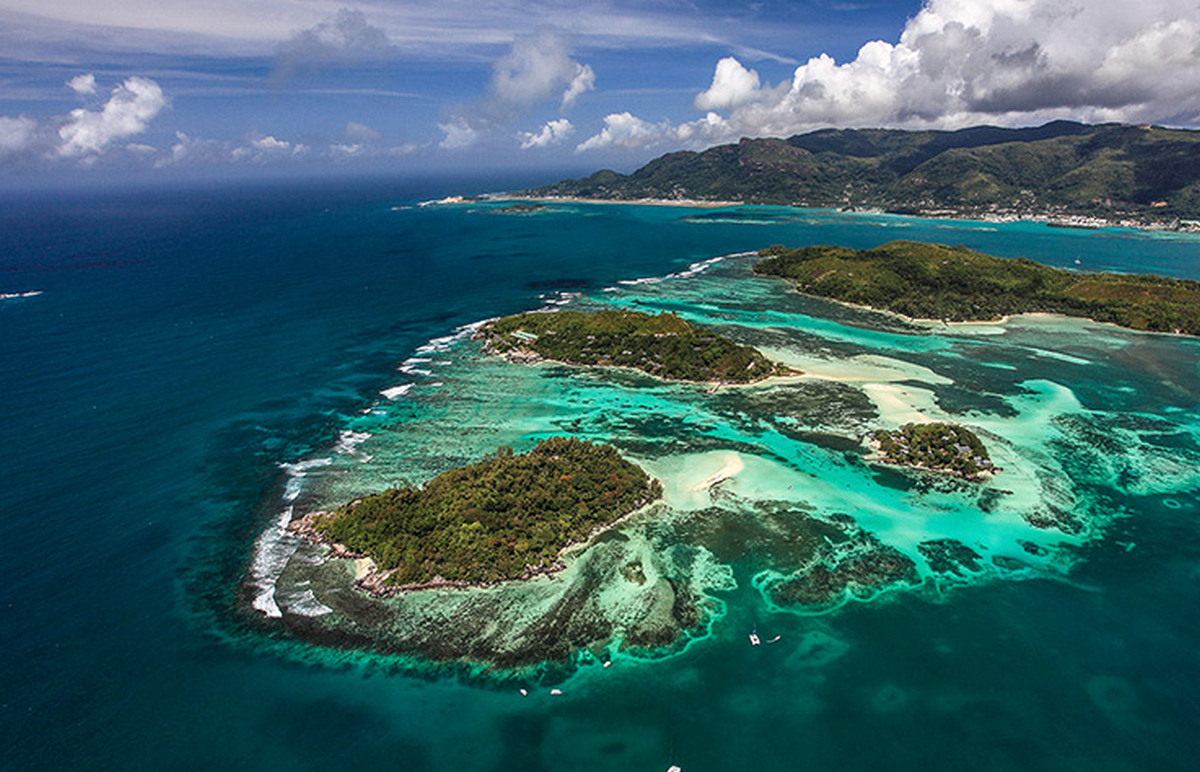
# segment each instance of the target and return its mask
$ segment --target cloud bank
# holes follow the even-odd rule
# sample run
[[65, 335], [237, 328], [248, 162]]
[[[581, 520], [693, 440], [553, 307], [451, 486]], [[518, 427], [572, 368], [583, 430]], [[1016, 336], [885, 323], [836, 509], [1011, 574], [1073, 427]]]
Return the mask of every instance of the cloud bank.
[[[113, 90], [109, 99], [99, 110], [77, 109], [70, 112], [66, 121], [58, 130], [59, 144], [57, 152], [60, 156], [69, 157], [100, 153], [112, 143], [144, 132], [151, 122], [168, 103], [162, 90], [156, 82], [147, 78], [135, 76], [129, 78]], [[95, 91], [94, 77], [91, 81], [92, 91]]]
[[578, 146], [583, 150], [614, 146], [641, 147], [668, 140], [701, 147], [746, 136], [786, 136], [823, 127], [953, 128], [982, 123], [1021, 126], [1064, 117], [1092, 122], [1125, 121], [1195, 124], [1200, 118], [1200, 4], [1193, 0], [1144, 0], [1136, 4], [1090, 0], [928, 0], [919, 13], [908, 21], [896, 45], [878, 40], [863, 45], [854, 59], [840, 64], [825, 53], [797, 66], [790, 80], [771, 88], [761, 85], [758, 74], [730, 56], [717, 63], [710, 87], [696, 96], [695, 107], [712, 112], [699, 121], [626, 132], [618, 142], [616, 126], [634, 127], [636, 119], [626, 114], [609, 115], [603, 131]]
[[[36, 120], [23, 115], [14, 117], [0, 116], [0, 160], [73, 159], [89, 164], [113, 146], [144, 132], [157, 115], [167, 106], [168, 100], [159, 85], [149, 78], [134, 76], [128, 78], [113, 89], [105, 102], [93, 108], [81, 107], [67, 113]], [[64, 84], [78, 95], [94, 102], [98, 92], [94, 74], [89, 73], [71, 78]]]
[[361, 11], [342, 7], [330, 18], [294, 34], [279, 47], [272, 78], [277, 81], [289, 78], [303, 68], [329, 63], [384, 59], [396, 54], [398, 50], [383, 29], [370, 23]]
[[474, 144], [481, 136], [510, 124], [537, 106], [557, 100], [560, 111], [568, 109], [585, 93], [595, 88], [595, 74], [590, 65], [579, 63], [572, 58], [567, 38], [557, 31], [545, 28], [532, 34], [517, 36], [508, 52], [493, 62], [485, 97], [480, 104], [459, 109], [439, 126], [445, 136], [440, 146], [445, 149], [456, 149]]

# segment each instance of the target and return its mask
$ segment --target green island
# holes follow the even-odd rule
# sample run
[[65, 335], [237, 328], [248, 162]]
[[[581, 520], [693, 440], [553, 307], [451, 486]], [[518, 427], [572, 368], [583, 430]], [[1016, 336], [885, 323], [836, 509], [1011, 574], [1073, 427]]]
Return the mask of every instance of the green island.
[[909, 423], [895, 430], [877, 430], [870, 437], [879, 448], [882, 462], [935, 471], [952, 473], [965, 479], [976, 480], [996, 470], [985, 447], [976, 434], [965, 427], [945, 423]]
[[999, 258], [960, 247], [897, 240], [869, 250], [823, 245], [792, 249], [774, 245], [759, 252], [764, 259], [753, 266], [756, 273], [788, 279], [803, 293], [919, 318], [949, 321], [989, 321], [1013, 314], [1043, 312], [1088, 318], [1137, 330], [1200, 335], [1200, 282], [1156, 276], [1074, 272], [1045, 266], [1023, 258]]
[[519, 362], [534, 362], [546, 359], [569, 364], [630, 367], [667, 380], [727, 383], [749, 383], [792, 371], [772, 363], [753, 347], [735, 343], [714, 332], [691, 324], [670, 312], [653, 315], [633, 311], [612, 309], [593, 312], [567, 311], [525, 313], [504, 317], [484, 325], [476, 335], [486, 341], [488, 350]]
[[662, 486], [634, 464], [622, 458], [614, 447], [566, 437], [544, 438], [530, 452], [515, 455], [509, 446], [477, 463], [444, 472], [420, 487], [403, 486], [350, 502], [331, 512], [308, 515], [296, 530], [315, 539], [340, 545], [344, 554], [368, 556], [377, 568], [366, 587], [380, 593], [426, 586], [486, 584], [529, 577], [558, 569], [558, 553], [573, 543], [586, 539], [595, 529], [607, 526], [660, 497]]

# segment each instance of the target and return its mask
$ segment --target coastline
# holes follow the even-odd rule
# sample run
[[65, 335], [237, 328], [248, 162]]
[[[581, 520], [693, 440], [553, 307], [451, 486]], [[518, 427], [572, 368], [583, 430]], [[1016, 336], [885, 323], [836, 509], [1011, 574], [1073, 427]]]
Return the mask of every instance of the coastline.
[[863, 456], [864, 463], [887, 467], [902, 469], [910, 469], [940, 476], [954, 478], [973, 483], [984, 483], [989, 481], [1004, 469], [998, 467], [981, 470], [974, 475], [969, 475], [949, 469], [940, 469], [913, 462], [901, 461], [889, 457], [882, 449], [882, 444], [871, 435], [867, 435], [862, 442], [872, 451], [872, 455]]
[[1052, 320], [1070, 320], [1108, 327], [1130, 333], [1150, 335], [1161, 335], [1180, 338], [1200, 338], [1180, 331], [1166, 331], [1142, 330], [1092, 318], [1047, 311], [1034, 311], [1003, 315], [989, 320], [971, 320], [955, 321], [908, 316], [892, 310], [865, 305], [801, 291], [791, 282], [781, 277], [765, 277], [787, 282], [791, 291], [801, 295], [838, 304], [845, 307], [889, 316], [932, 333], [944, 328], [1001, 327], [1018, 320], [1035, 321], [1039, 319]]
[[350, 560], [353, 564], [355, 575], [352, 586], [380, 600], [409, 592], [432, 589], [485, 589], [511, 583], [528, 581], [541, 576], [550, 576], [568, 567], [564, 561], [568, 555], [588, 545], [598, 536], [622, 524], [635, 516], [648, 510], [662, 500], [660, 496], [652, 500], [641, 502], [630, 511], [611, 521], [595, 527], [585, 536], [568, 542], [560, 548], [552, 561], [534, 566], [528, 566], [522, 575], [491, 582], [436, 579], [425, 582], [393, 585], [386, 583], [393, 570], [381, 570], [368, 555], [350, 549], [343, 544], [333, 542], [313, 527], [316, 519], [329, 511], [314, 511], [291, 519], [285, 527], [286, 531], [315, 546], [328, 547], [326, 558]]
[[484, 354], [492, 356], [499, 356], [511, 364], [526, 365], [536, 365], [547, 363], [570, 367], [583, 368], [599, 367], [641, 374], [663, 383], [680, 384], [689, 384], [708, 388], [708, 393], [715, 393], [719, 388], [734, 387], [749, 387], [772, 384], [785, 380], [802, 377], [804, 373], [793, 368], [787, 368], [792, 371], [786, 374], [774, 373], [753, 381], [744, 382], [704, 381], [670, 378], [658, 375], [632, 366], [608, 364], [583, 364], [545, 357], [538, 353], [529, 349], [518, 347], [502, 352], [495, 350], [491, 338], [480, 333], [476, 333], [475, 337], [484, 341]]
[[687, 199], [659, 199], [655, 198], [633, 199], [609, 199], [568, 196], [525, 196], [510, 192], [483, 195], [482, 200], [489, 201], [532, 201], [552, 203], [591, 204], [611, 204], [695, 208], [725, 208], [751, 205], [746, 202], [737, 200], [725, 201]]
[[[1022, 222], [1039, 223], [1055, 228], [1090, 230], [1118, 229], [1144, 231], [1149, 233], [1200, 234], [1200, 225], [1156, 221], [1146, 222], [1126, 217], [1112, 218], [1084, 215], [1044, 213], [978, 213], [947, 209], [900, 213], [872, 207], [849, 209], [833, 207], [754, 203], [742, 200], [669, 199], [655, 198], [625, 199], [611, 199], [570, 196], [537, 196], [506, 192], [482, 195], [479, 199], [485, 201], [532, 201], [552, 203], [599, 204], [617, 204], [710, 209], [758, 206], [795, 209], [801, 211], [834, 211], [844, 214], [882, 215], [927, 220], [944, 220], [967, 223], [981, 223], [991, 225]], [[457, 196], [433, 203], [462, 203], [468, 201], [465, 197]]]

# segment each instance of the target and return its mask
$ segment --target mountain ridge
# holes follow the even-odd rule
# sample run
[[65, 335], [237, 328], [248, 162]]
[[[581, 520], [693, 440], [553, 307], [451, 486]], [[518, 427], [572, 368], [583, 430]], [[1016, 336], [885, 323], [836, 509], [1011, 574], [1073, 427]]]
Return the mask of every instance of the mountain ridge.
[[629, 200], [647, 199], [721, 201], [815, 207], [870, 208], [906, 214], [1066, 214], [1109, 218], [1124, 216], [1160, 220], [1200, 218], [1200, 131], [1115, 123], [1095, 125], [1057, 120], [1037, 127], [1013, 128], [978, 126], [955, 130], [825, 129], [786, 138], [750, 138], [700, 151], [676, 151], [662, 155], [627, 175], [606, 169], [529, 192], [533, 196]]

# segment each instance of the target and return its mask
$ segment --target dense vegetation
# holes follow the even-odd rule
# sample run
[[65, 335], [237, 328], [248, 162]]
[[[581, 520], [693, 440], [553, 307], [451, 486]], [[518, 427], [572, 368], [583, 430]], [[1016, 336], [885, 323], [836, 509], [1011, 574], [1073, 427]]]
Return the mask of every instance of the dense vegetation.
[[753, 347], [737, 344], [711, 331], [690, 324], [671, 312], [652, 315], [624, 310], [602, 310], [595, 312], [567, 311], [526, 313], [505, 317], [485, 325], [479, 332], [492, 350], [502, 354], [532, 352], [540, 357], [572, 364], [632, 367], [662, 378], [677, 380], [743, 383], [756, 381], [776, 373], [780, 370]]
[[1164, 217], [1200, 217], [1200, 132], [1119, 124], [1094, 126], [1062, 121], [1035, 128], [1011, 129], [976, 127], [956, 131], [824, 130], [785, 139], [748, 139], [698, 152], [684, 151], [667, 154], [626, 176], [605, 169], [585, 179], [568, 180], [533, 192], [540, 196], [573, 196], [623, 200], [649, 198], [746, 201], [750, 203], [813, 206], [868, 206], [906, 213], [945, 209], [967, 212], [1063, 213], [1109, 215], [1117, 213]]
[[878, 430], [872, 436], [879, 445], [885, 461], [939, 471], [951, 472], [966, 478], [977, 478], [982, 472], [991, 470], [993, 465], [983, 444], [973, 432], [961, 426], [943, 423], [909, 423], [894, 431]]
[[661, 486], [635, 465], [621, 458], [615, 448], [570, 438], [556, 437], [544, 440], [526, 454], [514, 455], [509, 447], [476, 464], [448, 471], [430, 480], [423, 488], [401, 487], [351, 502], [316, 520], [313, 527], [326, 538], [372, 558], [380, 570], [392, 572], [387, 581], [393, 584], [447, 582], [492, 582], [532, 575], [552, 565], [563, 546], [586, 537], [593, 529], [610, 523], [661, 496]]
[[827, 245], [790, 249], [775, 245], [759, 253], [766, 258], [755, 265], [755, 272], [786, 278], [806, 293], [899, 313], [912, 317], [956, 321], [987, 320], [1014, 313], [1051, 312], [1109, 322], [1134, 329], [1200, 335], [1200, 282], [1147, 275], [1085, 274], [1048, 267], [1025, 259], [998, 258], [962, 248], [898, 240], [866, 251]]

